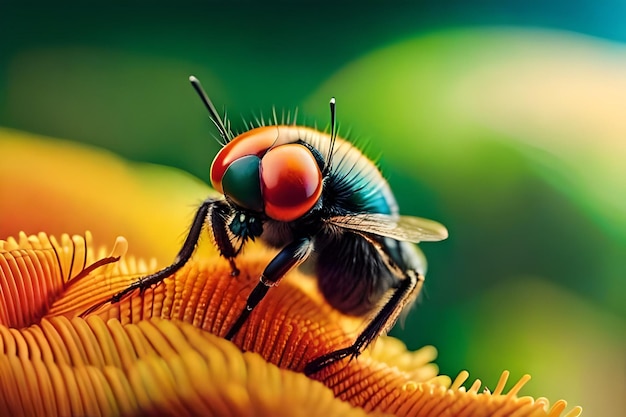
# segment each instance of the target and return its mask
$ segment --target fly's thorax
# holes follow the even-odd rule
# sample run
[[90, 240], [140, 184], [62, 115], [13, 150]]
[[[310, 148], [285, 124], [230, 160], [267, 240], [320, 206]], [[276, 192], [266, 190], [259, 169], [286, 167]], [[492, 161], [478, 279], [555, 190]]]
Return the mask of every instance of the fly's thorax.
[[264, 222], [263, 232], [260, 237], [263, 242], [274, 248], [282, 248], [287, 244], [295, 240], [293, 230], [288, 223], [269, 219]]
[[[325, 209], [344, 215], [351, 213], [373, 213], [395, 215], [399, 213], [397, 203], [388, 183], [374, 162], [348, 141], [337, 136], [333, 152], [331, 168], [324, 180], [324, 189], [323, 193]], [[317, 149], [323, 155], [328, 155], [330, 143], [330, 135], [307, 128], [300, 131], [303, 135], [301, 139]]]

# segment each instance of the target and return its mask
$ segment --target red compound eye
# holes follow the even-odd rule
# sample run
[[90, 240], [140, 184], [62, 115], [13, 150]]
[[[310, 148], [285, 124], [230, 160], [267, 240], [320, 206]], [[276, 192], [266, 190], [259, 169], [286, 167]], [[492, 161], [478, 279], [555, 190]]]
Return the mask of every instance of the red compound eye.
[[263, 157], [261, 161], [261, 183], [266, 215], [273, 219], [281, 221], [292, 221], [302, 216], [312, 208], [320, 197], [322, 190], [322, 175], [314, 157], [306, 147], [300, 144], [286, 144], [271, 149]]
[[278, 135], [276, 127], [264, 127], [253, 129], [238, 136], [222, 148], [213, 161], [211, 168], [211, 181], [213, 188], [223, 194], [222, 179], [227, 168], [236, 160], [244, 156], [251, 155], [256, 155], [260, 157], [270, 148], [275, 141]]

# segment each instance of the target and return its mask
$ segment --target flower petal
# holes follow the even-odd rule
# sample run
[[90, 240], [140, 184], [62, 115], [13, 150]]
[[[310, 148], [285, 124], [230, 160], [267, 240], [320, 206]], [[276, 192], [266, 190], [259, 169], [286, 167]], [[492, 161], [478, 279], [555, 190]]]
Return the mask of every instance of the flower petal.
[[[17, 240], [12, 238], [0, 242], [0, 268], [2, 275], [0, 282], [2, 309], [0, 309], [0, 323], [9, 327], [20, 328], [36, 323], [48, 311], [53, 301], [63, 293], [69, 285], [69, 281], [89, 274], [102, 266], [116, 262], [124, 255], [127, 249], [127, 241], [123, 238], [118, 238], [111, 254], [106, 256], [93, 250], [91, 233], [87, 232], [84, 236], [75, 235], [71, 237], [66, 234], [62, 235], [60, 241], [43, 233], [31, 236], [21, 233]], [[119, 270], [125, 263], [114, 264], [113, 270], [98, 271], [102, 273], [110, 274]]]
[[[381, 338], [374, 349], [368, 350], [358, 360], [338, 362], [315, 375], [328, 389], [298, 373], [308, 361], [352, 342], [356, 321], [340, 314], [325, 303], [311, 280], [294, 271], [257, 307], [232, 343], [215, 336], [224, 334], [244, 305], [246, 297], [273, 253], [259, 245], [238, 260], [241, 273], [236, 279], [230, 276], [230, 265], [215, 255], [195, 258], [163, 283], [112, 305], [108, 304], [85, 320], [77, 316], [93, 303], [110, 296], [152, 269], [130, 257], [109, 265], [125, 251], [124, 239], [108, 258], [101, 250], [99, 262], [91, 246], [91, 237], [62, 237], [61, 243], [42, 234], [0, 243], [2, 260], [14, 260], [13, 268], [2, 268], [2, 306], [6, 305], [0, 335], [2, 389], [0, 409], [15, 413], [78, 415], [152, 414], [181, 415], [245, 415], [254, 411], [274, 415], [300, 410], [312, 413], [362, 413], [349, 407], [338, 398], [365, 410], [406, 416], [473, 415], [560, 416], [566, 403], [558, 402], [549, 410], [547, 400], [516, 396], [520, 388], [529, 378], [522, 378], [506, 395], [502, 392], [508, 376], [506, 372], [493, 393], [479, 392], [481, 381], [476, 381], [468, 391], [461, 386], [468, 374], [462, 373], [452, 385], [448, 377], [436, 377], [436, 367], [429, 363], [436, 354], [432, 347], [409, 354], [401, 343], [391, 338]], [[26, 282], [24, 296], [9, 287], [19, 279]], [[20, 257], [36, 260], [38, 267], [31, 267], [29, 261], [17, 262]], [[579, 415], [580, 409], [575, 407], [567, 416]], [[40, 300], [52, 300], [50, 308]], [[27, 306], [18, 311], [19, 302]]]
[[0, 393], [0, 409], [3, 415], [90, 416], [101, 415], [157, 415], [161, 416], [210, 415], [221, 416], [266, 415], [366, 415], [363, 411], [335, 398], [329, 389], [301, 374], [281, 369], [268, 363], [257, 354], [240, 352], [232, 343], [185, 323], [159, 319], [142, 320], [137, 324], [123, 324], [116, 320], [103, 321], [100, 317], [91, 316], [86, 320], [78, 318], [53, 317], [20, 332], [11, 332], [0, 326], [0, 345], [5, 348], [10, 345], [20, 346], [16, 354], [8, 353], [0, 358]]

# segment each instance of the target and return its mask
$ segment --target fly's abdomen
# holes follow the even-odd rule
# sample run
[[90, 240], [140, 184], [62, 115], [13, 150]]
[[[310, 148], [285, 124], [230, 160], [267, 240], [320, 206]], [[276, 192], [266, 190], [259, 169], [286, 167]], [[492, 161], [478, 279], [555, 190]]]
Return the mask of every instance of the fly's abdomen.
[[316, 271], [319, 287], [327, 301], [336, 309], [346, 314], [361, 316], [371, 312], [378, 304], [383, 296], [390, 288], [395, 287], [401, 278], [391, 270], [377, 249], [362, 236], [351, 232], [342, 233], [341, 239], [332, 239], [320, 248]]

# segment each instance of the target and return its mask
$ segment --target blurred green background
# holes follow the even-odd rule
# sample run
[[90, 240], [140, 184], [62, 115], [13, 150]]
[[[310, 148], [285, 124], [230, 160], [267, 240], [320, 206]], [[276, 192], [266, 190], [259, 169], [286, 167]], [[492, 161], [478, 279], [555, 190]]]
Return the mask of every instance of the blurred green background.
[[449, 241], [422, 245], [431, 266], [423, 301], [393, 333], [413, 348], [432, 343], [438, 348], [441, 372], [452, 376], [464, 369], [493, 389], [502, 370], [509, 369], [515, 379], [528, 372], [534, 377], [523, 393], [583, 405], [586, 415], [617, 415], [626, 408], [626, 259], [626, 46], [625, 3], [618, 1], [529, 2], [520, 0], [463, 2], [450, 0], [406, 3], [272, 2], [150, 2], [112, 3], [102, 8], [69, 2], [62, 5], [45, 2], [2, 5], [0, 18], [0, 125], [95, 145], [126, 158], [178, 167], [208, 182], [210, 162], [218, 149], [205, 111], [186, 79], [191, 73], [199, 77], [219, 108], [227, 108], [235, 129], [244, 129], [241, 119], [299, 107], [299, 122], [324, 126], [328, 123], [327, 98], [337, 96], [340, 131], [357, 140], [380, 165], [395, 191], [403, 213], [436, 219], [449, 226]]

